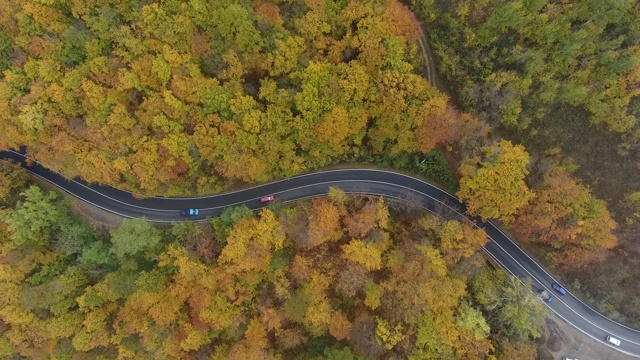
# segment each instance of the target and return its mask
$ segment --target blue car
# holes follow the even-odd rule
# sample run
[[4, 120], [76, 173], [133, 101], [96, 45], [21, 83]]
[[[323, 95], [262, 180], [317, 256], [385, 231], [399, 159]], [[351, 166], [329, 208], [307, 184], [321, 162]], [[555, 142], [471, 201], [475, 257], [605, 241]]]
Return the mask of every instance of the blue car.
[[181, 209], [180, 212], [180, 216], [186, 216], [184, 217], [191, 216], [198, 216], [199, 214], [199, 209], [195, 209], [189, 208], [191, 209]]
[[557, 283], [553, 283], [552, 286], [556, 291], [562, 295], [566, 295], [567, 293], [567, 291], [562, 287], [558, 284]]

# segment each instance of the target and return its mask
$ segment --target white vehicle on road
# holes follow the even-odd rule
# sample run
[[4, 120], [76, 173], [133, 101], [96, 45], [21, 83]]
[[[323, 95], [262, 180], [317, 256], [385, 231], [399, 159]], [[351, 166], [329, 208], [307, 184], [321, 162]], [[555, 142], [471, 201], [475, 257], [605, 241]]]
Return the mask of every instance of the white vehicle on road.
[[617, 346], [620, 346], [621, 342], [616, 338], [609, 336], [607, 336], [606, 341]]

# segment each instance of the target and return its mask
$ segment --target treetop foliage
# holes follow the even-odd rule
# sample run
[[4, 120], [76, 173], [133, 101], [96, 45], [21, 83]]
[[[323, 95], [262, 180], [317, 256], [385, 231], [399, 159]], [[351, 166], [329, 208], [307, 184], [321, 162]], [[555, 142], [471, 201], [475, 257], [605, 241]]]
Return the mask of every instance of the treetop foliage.
[[612, 233], [616, 226], [603, 201], [595, 198], [589, 189], [583, 185], [577, 183], [565, 170], [559, 168], [551, 171], [546, 175], [542, 184], [530, 204], [524, 207], [520, 212], [513, 226], [516, 233], [525, 239], [532, 239], [537, 242], [547, 245], [556, 250], [549, 254], [550, 260], [559, 265], [570, 263], [579, 266], [593, 260], [599, 249], [612, 249], [617, 243], [617, 239]]
[[252, 6], [233, 0], [143, 3], [127, 1], [90, 4], [82, 1], [37, 2], [23, 0], [7, 3], [0, 20], [0, 68], [5, 70], [0, 77], [0, 147], [27, 145], [32, 156], [49, 167], [70, 177], [80, 176], [89, 181], [110, 184], [148, 194], [173, 195], [216, 192], [235, 181], [262, 182], [311, 170], [334, 162], [431, 150], [437, 145], [451, 143], [460, 135], [446, 97], [413, 72], [417, 54], [418, 22], [408, 8], [396, 0], [356, 1], [255, 1]]
[[640, 95], [640, 29], [637, 24], [640, 11], [635, 1], [604, 0], [600, 1], [578, 0], [559, 2], [545, 0], [535, 1], [518, 0], [505, 2], [493, 1], [437, 1], [413, 1], [414, 8], [428, 20], [433, 49], [439, 60], [439, 70], [446, 76], [458, 93], [465, 110], [472, 110], [482, 118], [493, 123], [524, 128], [544, 116], [551, 116], [548, 112], [556, 104], [567, 104], [586, 110], [592, 124], [605, 124], [611, 130], [622, 132], [632, 131], [638, 122], [629, 106], [631, 99]]
[[457, 194], [461, 201], [466, 201], [469, 213], [473, 215], [479, 215], [485, 220], [494, 218], [509, 222], [520, 208], [526, 205], [534, 195], [528, 188], [524, 180], [528, 173], [527, 166], [529, 162], [529, 156], [522, 145], [512, 145], [510, 141], [502, 140], [497, 144], [484, 148], [482, 157], [466, 159], [461, 164], [459, 169], [463, 177], [460, 181], [460, 189]]
[[[469, 224], [422, 214], [390, 222], [388, 205], [381, 199], [338, 196], [340, 203], [326, 199], [309, 200], [276, 212], [266, 209], [257, 214], [247, 213], [242, 207], [230, 209], [222, 220], [161, 230], [140, 219], [126, 221], [102, 236], [83, 224], [69, 219], [65, 208], [59, 208], [65, 224], [61, 230], [37, 227], [43, 241], [16, 241], [17, 227], [30, 229], [29, 224], [15, 220], [25, 205], [11, 209], [0, 227], [0, 352], [4, 358], [16, 354], [32, 358], [87, 356], [117, 358], [181, 358], [210, 354], [215, 358], [321, 358], [326, 355], [352, 359], [378, 357], [477, 359], [498, 355], [494, 341], [512, 341], [515, 346], [533, 332], [540, 321], [539, 300], [519, 283], [509, 282], [502, 272], [460, 274], [456, 269], [463, 261], [477, 255], [487, 236]], [[58, 200], [33, 186], [24, 192], [27, 202], [44, 206]], [[210, 248], [198, 245], [203, 241], [222, 245], [218, 254], [211, 257]], [[489, 275], [488, 288], [478, 285]], [[212, 227], [226, 236], [222, 241]]]
[[[218, 192], [235, 182], [255, 183], [286, 177], [341, 161], [370, 161], [374, 158], [415, 167], [456, 189], [454, 176], [443, 170], [447, 161], [432, 150], [465, 137], [466, 143], [456, 146], [462, 159], [458, 197], [467, 203], [470, 214], [509, 222], [520, 236], [553, 248], [552, 262], [587, 262], [600, 250], [615, 247], [614, 224], [603, 202], [559, 168], [543, 174], [540, 186], [527, 187], [529, 155], [522, 146], [505, 141], [487, 143], [487, 124], [452, 108], [446, 97], [416, 73], [419, 29], [414, 15], [398, 0], [353, 1], [349, 0], [255, 0], [251, 5], [236, 0], [139, 2], [45, 1], [16, 0], [0, 2], [0, 148], [28, 145], [31, 156], [58, 172], [145, 193], [169, 196]], [[0, 225], [0, 354], [39, 358], [80, 354], [113, 358], [183, 358], [211, 354], [214, 358], [343, 357], [453, 358], [474, 359], [532, 353], [525, 339], [539, 337], [540, 303], [518, 280], [492, 270], [459, 271], [487, 240], [485, 233], [469, 224], [427, 216], [398, 222], [382, 199], [351, 199], [338, 189], [330, 190], [330, 199], [316, 199], [291, 208], [253, 213], [246, 207], [229, 208], [220, 217], [202, 225], [174, 224], [170, 232], [155, 228], [142, 219], [125, 221], [107, 235], [68, 219], [66, 204], [52, 193], [29, 186], [14, 209], [2, 210]], [[424, 1], [414, 4], [435, 26], [432, 35], [441, 68], [459, 89], [461, 102], [488, 120], [524, 128], [557, 102], [584, 108], [595, 122], [624, 133], [635, 126], [626, 106], [638, 93], [638, 26], [632, 19], [639, 11], [629, 3], [573, 1], [556, 4], [548, 1], [472, 2], [460, 0], [451, 3]], [[26, 183], [25, 173], [0, 163], [0, 200], [7, 203]]]

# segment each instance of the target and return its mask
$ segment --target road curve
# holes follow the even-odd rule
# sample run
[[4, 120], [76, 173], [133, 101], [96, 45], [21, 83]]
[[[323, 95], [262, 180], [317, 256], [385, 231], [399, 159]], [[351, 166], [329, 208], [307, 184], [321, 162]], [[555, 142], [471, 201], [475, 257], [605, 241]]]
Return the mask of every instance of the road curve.
[[[226, 207], [243, 204], [255, 210], [265, 206], [258, 200], [262, 196], [274, 194], [279, 202], [289, 202], [301, 199], [326, 195], [329, 186], [338, 186], [346, 192], [374, 195], [403, 200], [432, 212], [471, 220], [486, 231], [490, 240], [483, 250], [508, 271], [523, 280], [531, 278], [534, 291], [544, 289], [553, 294], [553, 301], [544, 304], [570, 324], [594, 340], [628, 355], [640, 357], [640, 331], [618, 323], [593, 310], [570, 293], [562, 297], [551, 288], [551, 284], [557, 281], [531, 258], [493, 223], [464, 215], [465, 207], [452, 195], [436, 187], [418, 179], [394, 172], [368, 169], [343, 169], [311, 173], [242, 190], [211, 196], [184, 198], [167, 198], [155, 197], [137, 200], [132, 193], [105, 186], [90, 185], [80, 180], [70, 180], [35, 162], [27, 164], [25, 155], [13, 150], [0, 151], [0, 159], [11, 159], [20, 164], [34, 175], [53, 184], [71, 195], [108, 211], [129, 218], [146, 216], [152, 222], [171, 222], [180, 219], [178, 210], [184, 208], [200, 208], [201, 216], [189, 219], [199, 220], [218, 215]], [[608, 344], [605, 339], [608, 334], [622, 340], [619, 347]]]

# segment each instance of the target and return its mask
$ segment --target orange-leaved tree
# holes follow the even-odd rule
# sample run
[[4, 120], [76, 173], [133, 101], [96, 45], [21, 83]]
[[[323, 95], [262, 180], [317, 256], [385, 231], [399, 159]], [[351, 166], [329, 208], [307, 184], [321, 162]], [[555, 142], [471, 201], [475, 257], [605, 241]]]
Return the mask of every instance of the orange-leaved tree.
[[305, 246], [312, 247], [318, 246], [326, 242], [339, 240], [343, 234], [340, 221], [345, 211], [344, 206], [336, 206], [326, 199], [313, 199], [311, 212], [308, 218], [307, 242]]
[[556, 250], [548, 255], [556, 263], [565, 262], [583, 264], [595, 256], [598, 249], [611, 249], [616, 245], [617, 239], [612, 233], [616, 225], [608, 211], [605, 203], [594, 196], [587, 187], [577, 183], [565, 169], [555, 168], [545, 175], [541, 186], [536, 191], [536, 196], [531, 203], [520, 211], [513, 225], [514, 231], [523, 238], [530, 239], [552, 247]]

